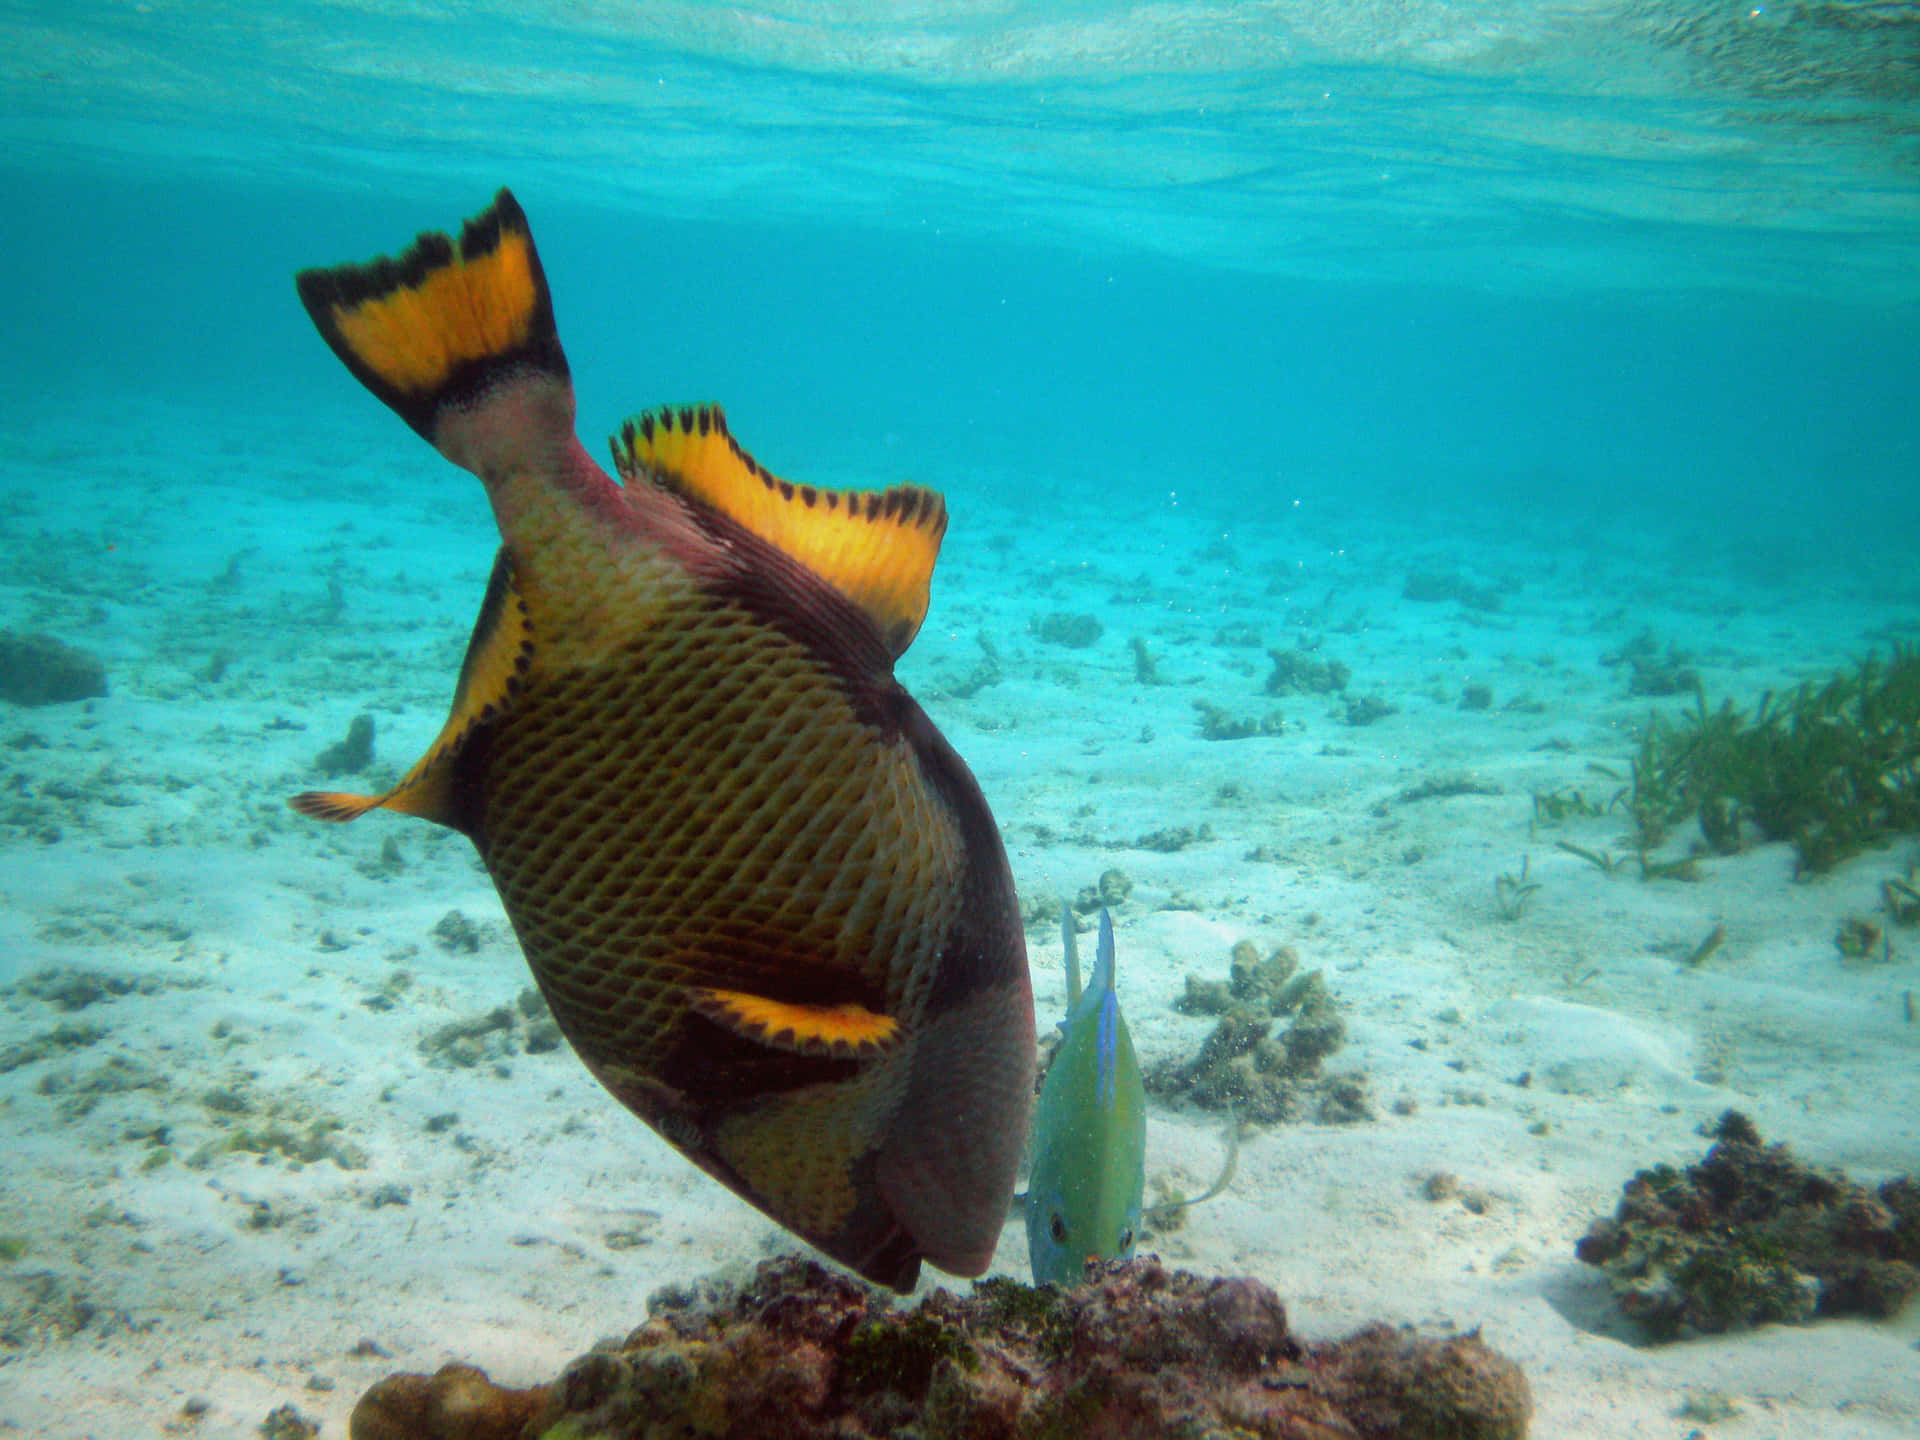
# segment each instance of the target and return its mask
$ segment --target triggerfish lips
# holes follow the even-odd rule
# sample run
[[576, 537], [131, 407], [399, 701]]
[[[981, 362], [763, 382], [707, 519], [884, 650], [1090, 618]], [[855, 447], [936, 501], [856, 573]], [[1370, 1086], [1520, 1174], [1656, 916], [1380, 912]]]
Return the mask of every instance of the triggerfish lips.
[[947, 513], [938, 493], [907, 485], [880, 492], [832, 491], [779, 479], [740, 448], [716, 405], [657, 410], [628, 421], [612, 445], [618, 481], [593, 461], [573, 433], [574, 398], [543, 271], [522, 211], [505, 190], [458, 238], [426, 233], [399, 258], [301, 273], [298, 290], [322, 336], [367, 388], [486, 487], [503, 540], [441, 735], [393, 789], [378, 797], [308, 792], [292, 802], [305, 815], [343, 821], [380, 807], [460, 829], [476, 844], [548, 1004], [575, 1051], [604, 1085], [697, 1164], [796, 1234], [878, 1283], [911, 1289], [922, 1260], [958, 1275], [978, 1275], [991, 1260], [1023, 1144], [1035, 1057], [1033, 1013], [1021, 923], [1005, 852], [977, 782], [892, 671], [922, 623]]

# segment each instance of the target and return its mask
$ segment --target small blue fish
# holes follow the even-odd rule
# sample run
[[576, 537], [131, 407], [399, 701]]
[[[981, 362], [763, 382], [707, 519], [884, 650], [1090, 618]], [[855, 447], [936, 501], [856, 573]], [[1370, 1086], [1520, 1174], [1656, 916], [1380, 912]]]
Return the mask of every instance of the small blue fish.
[[1061, 1025], [1062, 1039], [1046, 1075], [1035, 1113], [1033, 1158], [1025, 1209], [1034, 1284], [1073, 1284], [1081, 1280], [1087, 1259], [1125, 1259], [1132, 1253], [1141, 1226], [1145, 1172], [1145, 1087], [1117, 996], [1114, 934], [1110, 916], [1102, 909], [1095, 971], [1082, 994], [1073, 916], [1069, 909], [1062, 922], [1069, 982], [1069, 1013]]

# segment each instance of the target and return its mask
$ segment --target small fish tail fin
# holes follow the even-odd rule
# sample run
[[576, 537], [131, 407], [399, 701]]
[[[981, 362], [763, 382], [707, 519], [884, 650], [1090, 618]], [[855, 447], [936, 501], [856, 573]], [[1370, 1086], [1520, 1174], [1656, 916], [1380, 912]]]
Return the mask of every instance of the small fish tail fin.
[[322, 336], [351, 372], [410, 426], [457, 463], [475, 470], [490, 459], [484, 447], [498, 426], [475, 442], [442, 422], [450, 415], [483, 416], [498, 398], [525, 394], [528, 380], [550, 400], [561, 399], [566, 432], [572, 434], [572, 395], [568, 366], [559, 342], [548, 288], [525, 215], [509, 190], [501, 189], [488, 209], [466, 222], [458, 239], [441, 232], [422, 233], [401, 256], [300, 272], [296, 281], [301, 300]]
[[[1097, 1014], [1118, 991], [1114, 934], [1109, 912], [1103, 907], [1100, 912], [1095, 961], [1091, 974], [1087, 976], [1079, 994], [1069, 1007], [1069, 1024], [1076, 1016]], [[1070, 957], [1077, 969], [1078, 955]]]
[[1061, 902], [1063, 951], [1067, 977], [1067, 1005], [1070, 1012], [1078, 1004], [1082, 990], [1082, 976], [1077, 941], [1076, 917], [1071, 905], [1063, 898]]

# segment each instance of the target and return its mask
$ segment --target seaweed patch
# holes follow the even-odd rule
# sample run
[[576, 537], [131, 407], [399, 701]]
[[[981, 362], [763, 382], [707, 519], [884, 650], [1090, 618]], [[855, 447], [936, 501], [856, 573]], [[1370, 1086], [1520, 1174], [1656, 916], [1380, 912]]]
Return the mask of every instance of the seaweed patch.
[[1821, 684], [1807, 683], [1783, 697], [1766, 694], [1749, 717], [1727, 700], [1712, 709], [1696, 679], [1694, 712], [1681, 721], [1650, 717], [1634, 766], [1630, 804], [1642, 853], [1658, 846], [1672, 827], [1696, 816], [1707, 847], [1719, 854], [1737, 853], [1755, 837], [1794, 844], [1799, 875], [1825, 873], [1842, 861], [1896, 834], [1920, 831], [1920, 650], [1899, 646], [1885, 661], [1872, 655]]

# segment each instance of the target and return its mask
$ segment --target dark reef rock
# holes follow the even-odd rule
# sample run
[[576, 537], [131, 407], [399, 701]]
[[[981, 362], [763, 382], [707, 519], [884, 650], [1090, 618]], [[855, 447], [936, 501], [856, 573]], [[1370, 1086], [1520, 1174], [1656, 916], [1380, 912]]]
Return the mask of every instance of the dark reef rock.
[[1643, 630], [1616, 650], [1601, 657], [1602, 663], [1610, 667], [1625, 666], [1627, 671], [1627, 694], [1631, 696], [1667, 696], [1692, 693], [1701, 685], [1698, 673], [1691, 665], [1689, 655], [1670, 643], [1663, 654], [1657, 640], [1650, 630]]
[[1475, 585], [1455, 573], [1416, 571], [1408, 576], [1402, 591], [1403, 598], [1418, 603], [1435, 603], [1456, 602], [1466, 609], [1484, 612], [1498, 612], [1501, 608], [1501, 597], [1495, 589]]
[[1052, 613], [1029, 622], [1032, 633], [1043, 642], [1070, 648], [1088, 648], [1096, 644], [1103, 634], [1103, 626], [1095, 617], [1079, 614]]
[[315, 757], [314, 766], [319, 773], [329, 777], [365, 771], [373, 763], [375, 742], [375, 723], [371, 714], [362, 714], [353, 718], [344, 739], [326, 748]]
[[0, 630], [0, 698], [28, 708], [100, 697], [108, 694], [104, 665], [93, 656], [49, 636]]
[[1728, 1110], [1713, 1132], [1717, 1142], [1701, 1163], [1681, 1172], [1664, 1165], [1638, 1172], [1627, 1184], [1615, 1217], [1597, 1221], [1575, 1247], [1580, 1260], [1604, 1269], [1621, 1309], [1657, 1340], [1728, 1331], [1771, 1322], [1801, 1323], [1831, 1315], [1892, 1316], [1920, 1287], [1920, 1184], [1903, 1176], [1870, 1191], [1834, 1171], [1804, 1165], [1782, 1144], [1764, 1146], [1750, 1119]]
[[1304, 649], [1297, 648], [1289, 650], [1269, 649], [1273, 667], [1264, 684], [1265, 693], [1272, 695], [1309, 694], [1327, 694], [1344, 690], [1351, 677], [1350, 668], [1339, 661], [1317, 661]]
[[1237, 740], [1259, 736], [1277, 736], [1285, 732], [1285, 718], [1275, 710], [1258, 717], [1240, 716], [1206, 700], [1197, 699], [1191, 702], [1200, 715], [1198, 728], [1201, 738], [1211, 741]]
[[604, 1437], [790, 1437], [799, 1440], [849, 1440], [910, 1434], [925, 1440], [1151, 1436], [1350, 1437], [1368, 1440], [1513, 1440], [1525, 1436], [1532, 1400], [1520, 1369], [1472, 1336], [1428, 1341], [1378, 1325], [1331, 1344], [1308, 1344], [1291, 1334], [1279, 1298], [1255, 1280], [1202, 1278], [1144, 1259], [1090, 1267], [1091, 1280], [1066, 1292], [992, 1278], [965, 1297], [937, 1291], [910, 1309], [816, 1263], [794, 1258], [768, 1262], [738, 1291], [666, 1292], [649, 1301], [650, 1319], [622, 1343], [575, 1360], [554, 1382], [522, 1391], [497, 1387], [471, 1366], [449, 1365], [434, 1376], [395, 1375], [369, 1389], [352, 1413], [352, 1440], [509, 1440], [550, 1435]]
[[1365, 727], [1397, 713], [1399, 709], [1378, 695], [1347, 695], [1345, 699], [1344, 723], [1353, 727]]

